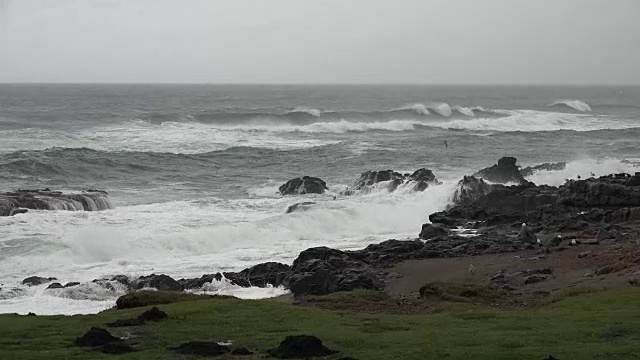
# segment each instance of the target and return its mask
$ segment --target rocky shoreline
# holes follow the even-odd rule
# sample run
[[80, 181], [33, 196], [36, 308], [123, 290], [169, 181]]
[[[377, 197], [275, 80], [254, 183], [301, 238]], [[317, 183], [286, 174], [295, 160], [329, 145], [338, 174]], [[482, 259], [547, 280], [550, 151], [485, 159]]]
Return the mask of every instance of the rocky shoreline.
[[[622, 242], [640, 238], [640, 174], [614, 174], [597, 178], [570, 180], [558, 187], [535, 184], [526, 180], [524, 176], [540, 170], [552, 171], [564, 168], [562, 164], [543, 164], [537, 167], [518, 169], [515, 158], [502, 158], [494, 165], [460, 180], [449, 207], [443, 211], [431, 214], [415, 240], [389, 240], [354, 251], [343, 251], [326, 247], [315, 247], [302, 251], [291, 265], [269, 262], [256, 265], [241, 271], [207, 274], [199, 278], [175, 279], [163, 274], [153, 274], [133, 279], [120, 275], [93, 281], [106, 286], [116, 281], [129, 291], [147, 288], [169, 291], [197, 290], [214, 280], [226, 279], [235, 285], [246, 287], [284, 286], [295, 296], [320, 295], [357, 289], [383, 289], [390, 280], [398, 276], [392, 268], [403, 261], [439, 258], [453, 258], [529, 250], [534, 250], [542, 255], [583, 244], [593, 244], [603, 241]], [[421, 168], [413, 174], [399, 174], [392, 171], [366, 172], [354, 184], [350, 191], [366, 191], [370, 187], [383, 182], [391, 191], [407, 181], [417, 191], [440, 184], [431, 171]], [[281, 189], [293, 195], [325, 190], [327, 185], [321, 179], [305, 177], [283, 185]], [[25, 279], [24, 285], [33, 285], [55, 281], [51, 278], [36, 278]], [[497, 274], [496, 281], [503, 281], [510, 274]], [[51, 288], [77, 285], [52, 283]], [[532, 272], [531, 277], [545, 277], [544, 273]]]

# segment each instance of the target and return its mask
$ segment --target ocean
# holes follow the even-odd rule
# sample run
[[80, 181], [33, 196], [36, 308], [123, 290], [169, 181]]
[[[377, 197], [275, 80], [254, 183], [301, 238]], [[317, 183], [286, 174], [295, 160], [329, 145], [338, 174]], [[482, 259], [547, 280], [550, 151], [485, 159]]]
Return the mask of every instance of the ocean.
[[[354, 250], [385, 239], [415, 239], [430, 213], [445, 209], [459, 179], [510, 155], [522, 166], [567, 161], [566, 170], [539, 172], [528, 178], [538, 184], [560, 185], [572, 177], [640, 171], [640, 87], [586, 87], [345, 85], [74, 85], [0, 84], [0, 192], [48, 188], [65, 191], [106, 190], [115, 208], [99, 212], [33, 211], [11, 217], [0, 217], [0, 313], [72, 314], [97, 312], [112, 306], [123, 291], [90, 282], [116, 273], [134, 276], [162, 273], [175, 277], [195, 277], [220, 271], [235, 271], [266, 261], [292, 262], [300, 251], [315, 245]], [[339, 194], [365, 171], [391, 169], [404, 173], [427, 167], [444, 183], [419, 193], [402, 188], [390, 193], [383, 188], [366, 194], [345, 196]], [[305, 175], [321, 177], [329, 186], [327, 194], [282, 197], [277, 188], [290, 179]], [[205, 291], [254, 299], [286, 293], [282, 288], [240, 288], [223, 281], [209, 285]], [[80, 286], [46, 290], [46, 285], [28, 287], [21, 284], [22, 279], [35, 275], [58, 278], [61, 283], [80, 281]], [[305, 200], [320, 203], [309, 211], [285, 214], [286, 207]]]

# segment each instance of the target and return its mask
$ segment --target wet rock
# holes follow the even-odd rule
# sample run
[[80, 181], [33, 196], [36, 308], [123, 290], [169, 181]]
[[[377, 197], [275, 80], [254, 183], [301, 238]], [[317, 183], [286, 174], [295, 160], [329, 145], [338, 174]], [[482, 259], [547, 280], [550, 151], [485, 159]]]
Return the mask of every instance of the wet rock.
[[348, 189], [343, 192], [344, 195], [352, 195], [358, 193], [365, 193], [369, 191], [377, 184], [387, 182], [386, 187], [389, 192], [395, 191], [400, 185], [405, 184], [411, 186], [412, 191], [422, 191], [432, 185], [441, 184], [430, 169], [422, 168], [411, 174], [402, 174], [392, 170], [372, 171], [368, 171], [361, 174], [359, 179], [354, 182]]
[[288, 287], [295, 296], [308, 295], [323, 295], [338, 291], [348, 291], [356, 289], [380, 289], [383, 285], [378, 269], [374, 269], [364, 261], [359, 259], [359, 255], [325, 247], [309, 248], [301, 253], [293, 263], [289, 272], [284, 280], [284, 285]]
[[45, 289], [58, 289], [63, 288], [65, 287], [61, 284], [57, 282], [51, 284]]
[[640, 206], [640, 186], [634, 185], [626, 185], [630, 178], [624, 177], [617, 177], [613, 174], [605, 177], [601, 177], [597, 179], [575, 180], [569, 181], [560, 188], [558, 202], [566, 206], [587, 207], [636, 207]]
[[27, 213], [29, 210], [30, 209], [20, 208], [12, 208], [9, 213], [8, 216], [15, 216], [15, 215]]
[[454, 193], [453, 198], [454, 203], [458, 205], [463, 205], [470, 204], [476, 201], [481, 197], [486, 195], [493, 191], [494, 186], [485, 182], [483, 179], [472, 176], [464, 176], [463, 179], [458, 182], [456, 190]]
[[328, 356], [337, 353], [337, 351], [331, 350], [322, 344], [321, 340], [314, 336], [302, 335], [297, 335], [295, 336], [287, 336], [277, 348], [267, 350], [267, 354], [279, 359], [306, 358]]
[[214, 274], [205, 274], [199, 278], [183, 279], [178, 280], [178, 283], [185, 289], [200, 289], [206, 284], [210, 283], [215, 280], [216, 281], [221, 281], [224, 276], [219, 273]]
[[239, 286], [248, 287], [252, 286], [265, 287], [268, 285], [279, 286], [283, 283], [285, 277], [291, 266], [285, 264], [274, 262], [268, 262], [259, 264], [243, 270], [237, 273], [225, 273], [225, 276], [234, 283]]
[[218, 356], [226, 354], [230, 352], [230, 348], [227, 346], [219, 344], [215, 342], [201, 341], [190, 341], [169, 349], [179, 354], [188, 355], [211, 356]]
[[38, 210], [48, 210], [97, 211], [112, 208], [107, 192], [95, 191], [90, 191], [74, 194], [64, 194], [58, 191], [52, 191], [48, 189], [43, 190], [19, 190], [15, 192], [0, 193], [0, 216], [10, 216], [25, 212], [29, 209]]
[[303, 202], [301, 203], [297, 203], [290, 206], [285, 210], [287, 214], [298, 211], [306, 211], [311, 210], [312, 206], [316, 204], [315, 202]]
[[252, 352], [244, 347], [238, 347], [231, 352], [232, 355], [253, 355], [253, 352]]
[[479, 177], [491, 182], [503, 184], [511, 183], [522, 184], [527, 184], [528, 180], [525, 180], [516, 164], [517, 159], [513, 157], [504, 157], [498, 160], [498, 163], [490, 167], [478, 171], [474, 176]]
[[422, 228], [418, 238], [426, 240], [447, 235], [449, 232], [449, 230], [439, 225], [426, 223], [422, 225]]
[[166, 275], [162, 274], [158, 275], [152, 274], [148, 276], [142, 276], [135, 280], [130, 283], [131, 288], [136, 290], [144, 288], [154, 288], [160, 291], [183, 291], [184, 287], [180, 283], [174, 279]]
[[80, 285], [80, 282], [69, 282], [64, 285], [64, 288], [74, 287]]
[[32, 286], [42, 285], [42, 284], [57, 280], [57, 278], [53, 277], [46, 278], [37, 276], [30, 276], [32, 277], [25, 278], [22, 282], [23, 285]]
[[92, 327], [89, 331], [80, 337], [76, 338], [75, 343], [76, 345], [84, 347], [96, 347], [112, 343], [124, 341], [120, 338], [112, 336], [107, 330], [100, 328], [96, 327]]
[[430, 169], [422, 168], [417, 170], [412, 174], [410, 176], [406, 177], [405, 181], [411, 181], [417, 183], [413, 187], [413, 191], [423, 191], [431, 185], [436, 185], [440, 183], [434, 174]]
[[305, 176], [303, 177], [290, 180], [286, 183], [279, 187], [279, 191], [281, 195], [289, 195], [316, 194], [322, 194], [328, 189], [325, 182], [321, 179], [314, 177]]

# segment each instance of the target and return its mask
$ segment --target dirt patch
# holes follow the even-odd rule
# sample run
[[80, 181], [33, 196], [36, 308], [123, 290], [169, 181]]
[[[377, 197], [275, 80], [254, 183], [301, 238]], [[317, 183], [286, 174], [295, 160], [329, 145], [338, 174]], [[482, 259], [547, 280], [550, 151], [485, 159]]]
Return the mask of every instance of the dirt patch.
[[526, 283], [508, 292], [505, 296], [514, 305], [524, 306], [537, 303], [540, 298], [556, 297], [565, 294], [582, 292], [586, 289], [603, 289], [628, 286], [633, 279], [640, 277], [640, 245], [636, 242], [618, 243], [612, 242], [589, 245], [581, 245], [559, 249], [546, 254], [538, 250], [459, 258], [414, 260], [401, 263], [392, 270], [401, 276], [394, 279], [387, 285], [386, 290], [393, 297], [419, 294], [421, 287], [428, 283], [455, 283], [485, 286], [491, 285], [490, 279], [499, 273], [525, 273], [549, 268], [551, 272], [542, 282]]

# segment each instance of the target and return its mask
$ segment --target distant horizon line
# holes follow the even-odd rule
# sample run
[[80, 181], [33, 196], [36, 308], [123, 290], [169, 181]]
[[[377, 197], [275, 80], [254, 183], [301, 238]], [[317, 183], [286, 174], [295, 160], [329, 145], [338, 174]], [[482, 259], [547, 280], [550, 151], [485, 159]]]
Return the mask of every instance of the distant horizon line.
[[213, 85], [218, 86], [409, 86], [454, 87], [469, 87], [473, 86], [484, 87], [640, 87], [640, 83], [636, 84], [617, 84], [599, 83], [589, 84], [567, 83], [470, 83], [466, 84], [460, 83], [392, 83], [316, 83], [310, 82], [306, 83], [302, 82], [288, 83], [262, 83], [240, 82], [137, 82], [35, 82], [6, 82], [0, 81], [0, 85], [153, 85], [176, 86], [184, 85], [203, 86], [209, 86]]

